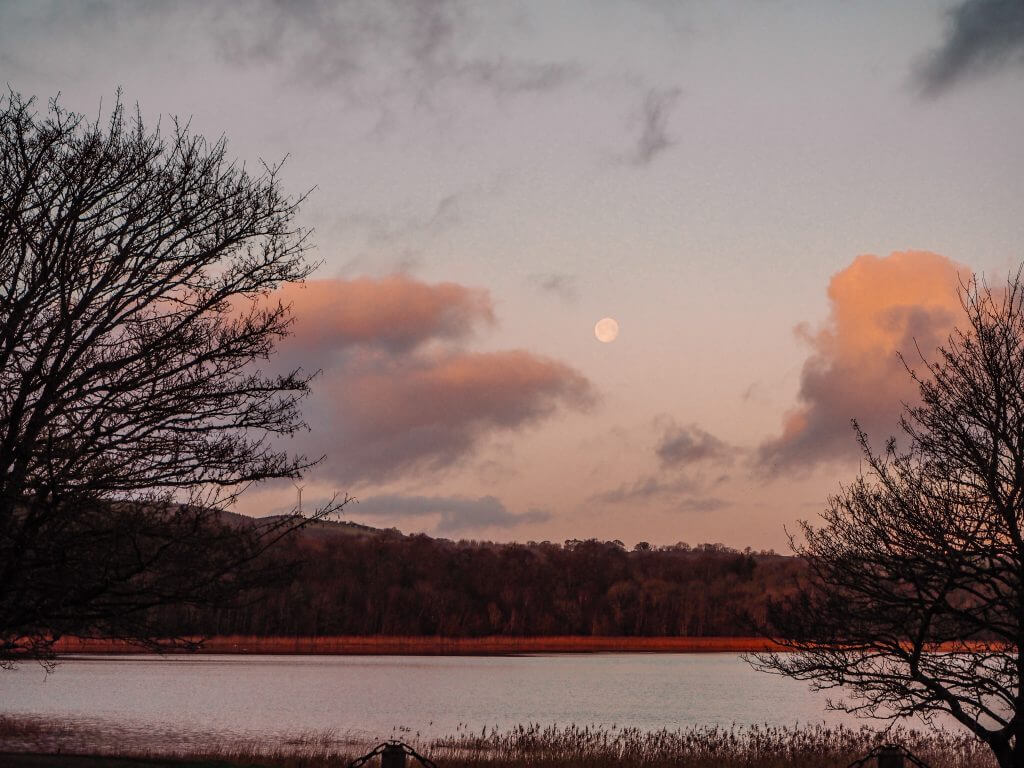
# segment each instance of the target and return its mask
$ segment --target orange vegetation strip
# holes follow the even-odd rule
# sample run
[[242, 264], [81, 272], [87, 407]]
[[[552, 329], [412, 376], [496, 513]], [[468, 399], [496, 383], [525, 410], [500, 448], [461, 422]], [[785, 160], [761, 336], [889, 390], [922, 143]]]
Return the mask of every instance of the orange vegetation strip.
[[[779, 646], [766, 639], [755, 637], [606, 637], [584, 636], [524, 637], [497, 636], [452, 638], [445, 637], [347, 636], [294, 637], [217, 636], [205, 639], [199, 653], [277, 654], [323, 654], [416, 655], [494, 655], [528, 653], [658, 652], [665, 653], [748, 652], [782, 650]], [[145, 653], [149, 650], [121, 641], [71, 637], [64, 637], [56, 642], [55, 651], [61, 654], [86, 653]]]

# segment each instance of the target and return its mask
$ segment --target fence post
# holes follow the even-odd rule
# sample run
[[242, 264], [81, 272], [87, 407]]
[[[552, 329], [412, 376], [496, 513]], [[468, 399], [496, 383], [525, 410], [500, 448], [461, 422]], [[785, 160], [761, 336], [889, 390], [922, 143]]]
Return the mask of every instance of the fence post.
[[405, 768], [406, 764], [406, 753], [400, 744], [387, 744], [381, 753], [381, 768]]
[[877, 754], [877, 768], [905, 768], [904, 752], [901, 748], [888, 746], [881, 748]]

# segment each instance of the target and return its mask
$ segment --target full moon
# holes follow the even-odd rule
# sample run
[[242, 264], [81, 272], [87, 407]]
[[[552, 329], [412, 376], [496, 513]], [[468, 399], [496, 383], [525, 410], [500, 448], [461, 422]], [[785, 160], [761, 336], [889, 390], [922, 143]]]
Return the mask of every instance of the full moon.
[[594, 330], [595, 335], [598, 340], [604, 343], [609, 343], [615, 340], [619, 332], [619, 326], [616, 320], [610, 317], [605, 317], [596, 323]]

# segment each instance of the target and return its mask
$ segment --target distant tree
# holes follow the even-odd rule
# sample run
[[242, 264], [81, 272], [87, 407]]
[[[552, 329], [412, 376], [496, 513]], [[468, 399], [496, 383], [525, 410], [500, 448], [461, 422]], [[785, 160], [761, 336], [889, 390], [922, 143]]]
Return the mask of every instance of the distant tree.
[[854, 424], [865, 458], [864, 472], [829, 501], [821, 527], [802, 523], [803, 541], [795, 551], [807, 563], [810, 579], [793, 598], [773, 605], [768, 614], [777, 640], [791, 653], [761, 655], [753, 661], [763, 669], [810, 682], [818, 689], [839, 689], [849, 699], [832, 703], [834, 707], [879, 718], [949, 715], [990, 746], [1002, 768], [1024, 766], [1024, 477], [1024, 289], [1019, 271], [1002, 290], [972, 279], [960, 292], [966, 320], [931, 361], [923, 360], [914, 376], [920, 390], [920, 405], [906, 406], [901, 420], [902, 446], [892, 439], [881, 454], [872, 451], [864, 434]]
[[248, 485], [271, 478], [296, 478], [311, 463], [274, 448], [270, 438], [300, 429], [299, 405], [311, 378], [300, 371], [270, 376], [259, 369], [291, 322], [288, 308], [265, 297], [282, 282], [299, 281], [309, 274], [307, 233], [293, 224], [298, 202], [281, 192], [276, 165], [251, 174], [227, 158], [224, 138], [210, 144], [175, 122], [168, 135], [145, 127], [140, 116], [127, 117], [119, 99], [107, 123], [89, 122], [53, 103], [42, 116], [28, 99], [13, 93], [0, 100], [0, 665], [25, 656], [46, 657], [55, 638], [71, 633], [159, 643], [149, 619], [155, 607], [172, 604], [209, 605], [233, 598], [270, 575], [262, 553], [301, 521], [292, 515], [261, 523], [221, 511]]

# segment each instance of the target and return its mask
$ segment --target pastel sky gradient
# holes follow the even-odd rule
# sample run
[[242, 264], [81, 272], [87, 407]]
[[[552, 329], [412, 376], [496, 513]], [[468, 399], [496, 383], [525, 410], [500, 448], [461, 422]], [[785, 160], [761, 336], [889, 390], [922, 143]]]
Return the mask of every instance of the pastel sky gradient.
[[[288, 156], [282, 178], [293, 193], [316, 187], [300, 216], [314, 229], [319, 270], [307, 286], [282, 289], [297, 313], [296, 331], [274, 363], [322, 370], [306, 412], [312, 431], [294, 438], [292, 448], [327, 458], [305, 481], [304, 504], [346, 491], [360, 500], [345, 516], [361, 522], [453, 537], [530, 540], [596, 537], [657, 543], [719, 541], [729, 545], [786, 548], [785, 526], [816, 515], [829, 493], [856, 474], [859, 456], [848, 421], [855, 416], [879, 444], [894, 429], [900, 401], [914, 396], [896, 351], [934, 350], [958, 320], [957, 280], [975, 271], [1000, 280], [1024, 259], [1024, 4], [1016, 0], [806, 0], [478, 2], [137, 2], [17, 0], [0, 4], [0, 78], [13, 90], [95, 116], [119, 88], [150, 122], [177, 114], [206, 136], [227, 135], [232, 153], [249, 164]], [[259, 515], [292, 507], [296, 489], [288, 485], [252, 489], [239, 510]], [[620, 337], [607, 345], [594, 339], [594, 322], [607, 315], [618, 319]]]

